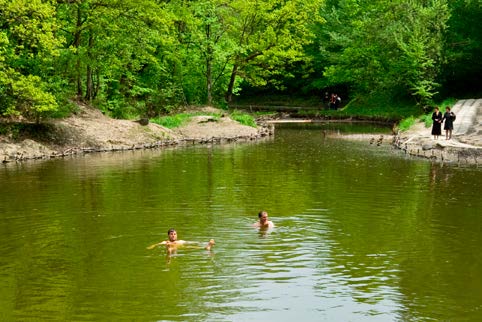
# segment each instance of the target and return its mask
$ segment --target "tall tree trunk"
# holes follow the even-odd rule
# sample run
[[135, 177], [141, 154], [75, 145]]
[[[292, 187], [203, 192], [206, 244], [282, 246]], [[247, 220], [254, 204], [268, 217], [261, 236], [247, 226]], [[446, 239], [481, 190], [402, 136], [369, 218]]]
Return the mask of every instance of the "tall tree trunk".
[[207, 47], [206, 62], [206, 75], [207, 97], [207, 104], [210, 105], [212, 104], [212, 72], [213, 48], [210, 40], [211, 34], [211, 26], [208, 24], [206, 27], [206, 36], [208, 43]]
[[96, 77], [95, 88], [93, 99], [95, 99], [97, 96], [99, 92], [100, 88], [100, 75], [99, 68], [97, 68], [95, 72]]
[[88, 46], [87, 51], [89, 60], [88, 61], [87, 67], [86, 82], [86, 92], [85, 99], [90, 102], [93, 98], [93, 94], [94, 90], [93, 85], [93, 74], [91, 64], [90, 64], [92, 60], [92, 55], [93, 39], [92, 30], [90, 30], [89, 35]]
[[76, 50], [77, 59], [76, 64], [76, 73], [75, 78], [76, 76], [77, 92], [77, 97], [80, 99], [82, 96], [82, 89], [81, 68], [81, 60], [79, 54], [79, 49], [81, 42], [81, 27], [82, 23], [81, 18], [81, 12], [80, 5], [77, 5], [77, 13], [76, 30], [74, 36], [74, 40], [73, 45]]
[[230, 80], [229, 82], [227, 91], [225, 95], [225, 99], [227, 103], [233, 102], [232, 101], [233, 91], [236, 77], [237, 73], [238, 65], [234, 63], [233, 68], [231, 74]]
[[87, 65], [86, 72], [86, 89], [85, 100], [90, 101], [93, 99], [93, 90], [92, 71], [92, 67], [89, 65]]

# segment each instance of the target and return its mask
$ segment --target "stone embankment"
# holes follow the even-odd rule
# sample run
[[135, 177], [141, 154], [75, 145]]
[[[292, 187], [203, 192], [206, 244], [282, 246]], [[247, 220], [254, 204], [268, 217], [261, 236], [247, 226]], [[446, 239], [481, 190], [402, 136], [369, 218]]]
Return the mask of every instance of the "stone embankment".
[[454, 128], [451, 140], [446, 140], [445, 133], [442, 125], [442, 134], [438, 139], [434, 139], [431, 133], [431, 128], [426, 128], [422, 122], [415, 125], [409, 130], [399, 134], [395, 141], [395, 146], [411, 156], [427, 158], [437, 162], [463, 164], [473, 164], [477, 165], [482, 163], [482, 99], [468, 99], [459, 101], [452, 107], [452, 111], [456, 114], [456, 119], [454, 123]]

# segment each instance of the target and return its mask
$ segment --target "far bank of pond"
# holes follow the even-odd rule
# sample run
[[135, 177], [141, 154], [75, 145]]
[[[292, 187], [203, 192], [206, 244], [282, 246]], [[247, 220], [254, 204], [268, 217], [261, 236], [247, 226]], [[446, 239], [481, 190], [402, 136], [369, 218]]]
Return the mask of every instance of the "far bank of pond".
[[[362, 123], [377, 124], [391, 129], [381, 137], [377, 133], [350, 134], [327, 132], [323, 133], [342, 139], [357, 140], [380, 144], [391, 144], [405, 155], [426, 158], [432, 162], [449, 163], [461, 165], [472, 164], [479, 165], [482, 148], [461, 144], [448, 144], [441, 140], [437, 142], [429, 142], [419, 139], [408, 143], [404, 137], [411, 136], [430, 138], [429, 129], [420, 128], [403, 133], [397, 130], [396, 122], [382, 117], [358, 117], [324, 114], [323, 110], [307, 119], [296, 113], [281, 113], [257, 117], [258, 128], [243, 126], [227, 117], [215, 118], [211, 116], [198, 116], [182, 128], [170, 130], [151, 123], [142, 125], [137, 122], [111, 119], [103, 115], [97, 110], [84, 106], [80, 112], [64, 121], [35, 127], [15, 139], [0, 136], [0, 158], [3, 163], [42, 159], [61, 158], [98, 152], [111, 152], [162, 148], [195, 144], [221, 144], [257, 140], [274, 135], [274, 124], [293, 123], [320, 123], [329, 125], [338, 123], [347, 124]], [[209, 108], [209, 113], [214, 109]]]

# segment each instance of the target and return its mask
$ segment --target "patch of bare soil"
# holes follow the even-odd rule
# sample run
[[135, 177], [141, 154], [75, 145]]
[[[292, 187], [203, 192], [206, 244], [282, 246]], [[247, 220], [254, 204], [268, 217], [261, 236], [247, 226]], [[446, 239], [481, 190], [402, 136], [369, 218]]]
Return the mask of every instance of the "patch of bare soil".
[[102, 114], [99, 110], [87, 107], [82, 107], [79, 112], [66, 119], [60, 120], [54, 122], [59, 132], [63, 145], [69, 147], [83, 147], [106, 148], [114, 146], [123, 147], [154, 142], [169, 139], [176, 139], [177, 135], [172, 131], [163, 127], [153, 123], [143, 126], [138, 121], [120, 120], [110, 118]]
[[[233, 120], [218, 109], [208, 106], [201, 107], [191, 107], [186, 110], [186, 112], [193, 113], [204, 113], [207, 115], [202, 115], [191, 118], [189, 122], [174, 130], [177, 135], [188, 140], [206, 140], [214, 138], [234, 139], [241, 138], [248, 138], [257, 136], [264, 132], [263, 127], [255, 128], [243, 125]], [[221, 117], [214, 117], [213, 114], [217, 115], [221, 113]]]
[[[180, 144], [184, 142], [202, 142], [207, 139], [220, 141], [221, 139], [234, 140], [242, 138], [251, 139], [273, 134], [263, 127], [254, 128], [242, 125], [226, 116], [216, 118], [209, 116], [201, 116], [195, 117], [187, 124], [175, 130], [168, 129], [153, 123], [142, 125], [138, 121], [120, 120], [109, 118], [96, 109], [80, 104], [79, 111], [67, 118], [60, 120], [52, 120], [39, 127], [33, 124], [22, 124], [23, 129], [31, 128], [14, 137], [0, 134], [0, 160], [7, 162], [19, 160], [38, 159], [48, 158], [82, 153], [108, 151], [150, 148]], [[210, 107], [206, 107], [198, 110], [207, 114], [220, 111]]]
[[231, 138], [236, 138], [245, 136], [247, 137], [256, 136], [258, 133], [258, 129], [243, 125], [226, 116], [224, 117], [217, 118], [210, 116], [195, 116], [186, 125], [182, 126], [175, 131], [180, 137], [195, 139], [206, 139], [214, 137]]

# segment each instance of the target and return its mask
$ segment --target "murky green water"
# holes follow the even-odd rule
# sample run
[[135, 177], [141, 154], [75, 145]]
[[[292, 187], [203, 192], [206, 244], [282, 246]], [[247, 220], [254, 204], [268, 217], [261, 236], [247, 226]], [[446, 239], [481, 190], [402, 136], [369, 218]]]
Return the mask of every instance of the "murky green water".
[[[405, 160], [384, 147], [376, 147], [365, 142], [338, 141], [322, 135], [323, 125], [278, 127], [275, 138], [257, 143], [95, 155], [66, 160], [9, 164], [0, 168], [0, 320], [7, 321], [398, 321], [458, 320], [477, 321], [482, 320], [482, 202], [481, 197], [482, 169], [434, 165], [424, 161]], [[181, 249], [169, 258], [163, 249], [146, 250], [147, 246], [164, 239], [169, 227], [176, 227], [180, 239], [203, 242], [215, 237], [217, 244], [212, 252], [201, 249]], [[271, 232], [259, 232], [251, 227], [260, 209], [266, 209], [277, 226]], [[355, 131], [374, 131], [366, 126]], [[354, 130], [344, 124], [340, 131]]]

